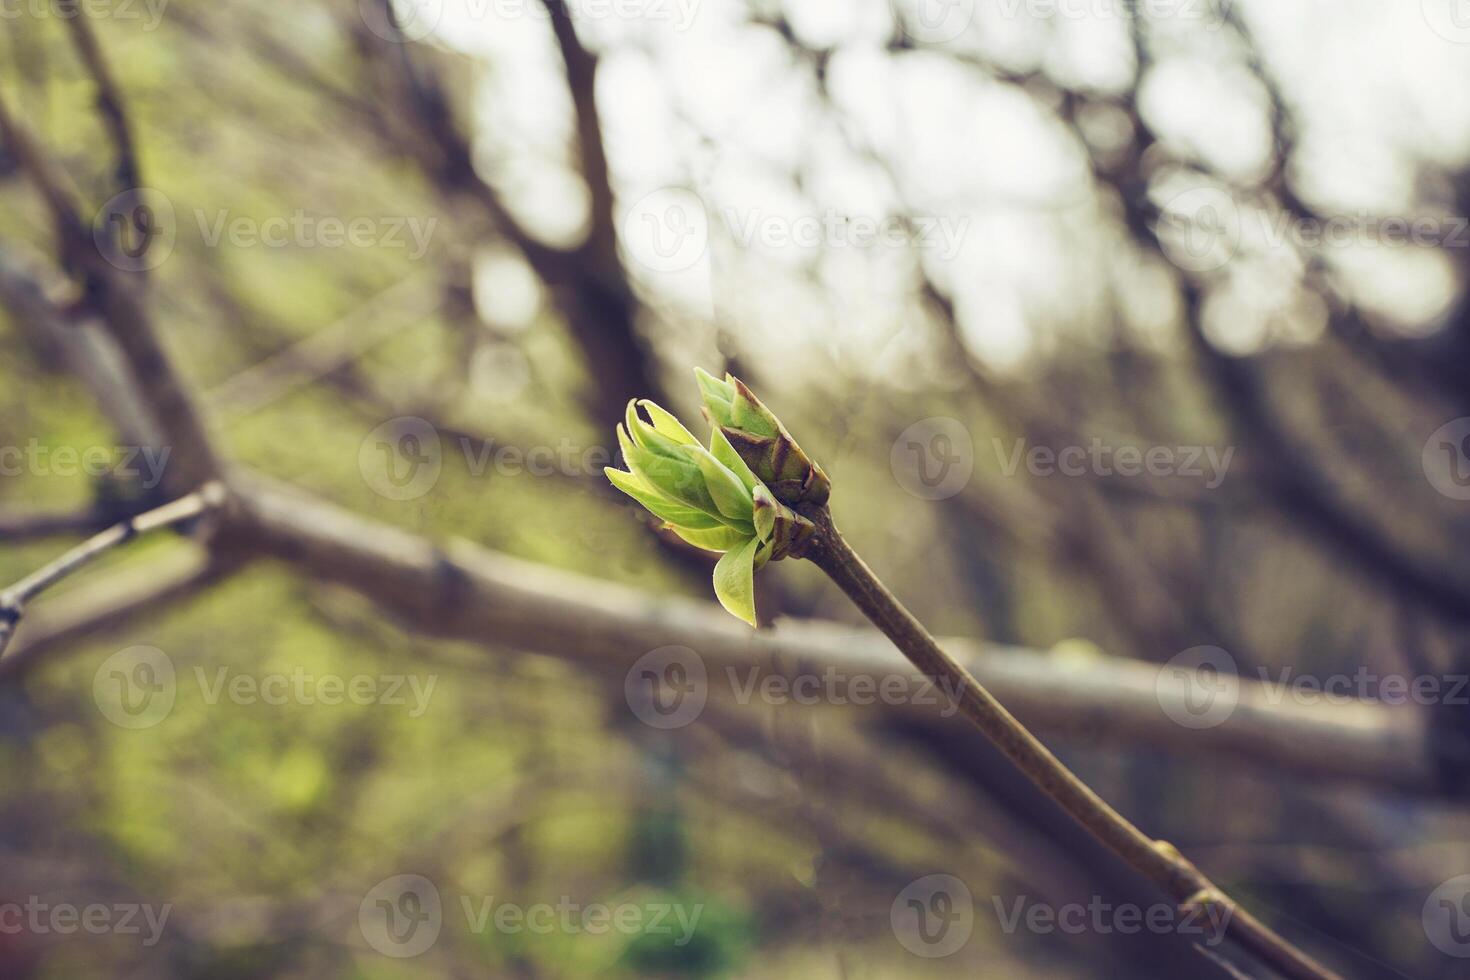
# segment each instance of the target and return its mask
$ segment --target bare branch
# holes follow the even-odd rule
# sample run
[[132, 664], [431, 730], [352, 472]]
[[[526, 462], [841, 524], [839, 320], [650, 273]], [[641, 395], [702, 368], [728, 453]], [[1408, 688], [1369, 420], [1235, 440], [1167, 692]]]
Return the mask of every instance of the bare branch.
[[[750, 632], [710, 603], [666, 597], [517, 560], [459, 540], [439, 547], [424, 538], [372, 521], [261, 477], [242, 475], [238, 537], [320, 581], [342, 584], [375, 601], [384, 613], [427, 635], [509, 647], [570, 660], [604, 675], [621, 676], [649, 649], [677, 644], [698, 652], [711, 678], [768, 672], [775, 662], [831, 666], [850, 675], [884, 676], [910, 670], [878, 633], [814, 621], [784, 623], [775, 630]], [[1342, 780], [1430, 796], [1450, 792], [1437, 775], [1423, 718], [1417, 711], [1364, 703], [1351, 705], [1298, 704], [1261, 684], [1242, 679], [1234, 709], [1227, 721], [1212, 728], [1184, 729], [1165, 710], [1184, 711], [1184, 691], [1159, 685], [1159, 668], [1136, 661], [1110, 660], [1094, 665], [1063, 664], [1038, 653], [948, 640], [943, 645], [1025, 721], [1045, 731], [1115, 739], [1173, 751], [1239, 759], [1308, 778]], [[909, 706], [899, 709], [933, 715], [935, 707]]]
[[27, 615], [10, 650], [0, 660], [0, 684], [22, 678], [49, 653], [61, 648], [117, 629], [196, 594], [226, 577], [235, 566], [214, 558], [201, 549], [189, 547], [177, 549], [120, 570], [43, 603]]
[[4, 652], [27, 605], [36, 595], [135, 536], [157, 529], [177, 525], [217, 508], [224, 500], [225, 493], [222, 484], [213, 482], [186, 496], [136, 517], [129, 518], [98, 534], [0, 593], [0, 656]]
[[140, 165], [128, 117], [119, 88], [107, 64], [87, 16], [73, 16], [64, 18], [78, 54], [97, 87], [97, 107], [112, 139], [116, 153], [115, 178], [119, 192], [133, 191], [143, 186]]
[[38, 187], [57, 226], [62, 265], [84, 279], [85, 302], [94, 307], [116, 340], [138, 392], [142, 394], [175, 453], [164, 482], [175, 493], [185, 493], [221, 476], [222, 467], [192, 396], [166, 354], [139, 289], [104, 258], [91, 239], [69, 194], [62, 187], [58, 170], [45, 158], [23, 127], [13, 118], [0, 98], [0, 136]]

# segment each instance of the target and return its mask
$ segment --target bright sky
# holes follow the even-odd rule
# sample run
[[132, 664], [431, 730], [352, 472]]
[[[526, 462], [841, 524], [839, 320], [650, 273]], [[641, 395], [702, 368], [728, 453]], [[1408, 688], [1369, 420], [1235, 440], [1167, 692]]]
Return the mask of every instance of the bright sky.
[[[833, 49], [827, 72], [834, 107], [822, 105], [809, 71], [772, 30], [750, 25], [750, 7], [727, 0], [572, 0], [583, 42], [602, 54], [598, 93], [629, 264], [665, 314], [685, 327], [715, 321], [744, 344], [801, 338], [866, 371], [912, 352], [912, 263], [920, 260], [957, 301], [968, 343], [996, 365], [1014, 364], [1039, 345], [1093, 331], [1120, 302], [1129, 328], [1167, 342], [1168, 277], [1133, 261], [1090, 185], [1077, 139], [1049, 113], [1044, 96], [994, 82], [953, 56], [973, 55], [1012, 71], [1041, 71], [1065, 85], [1109, 94], [1128, 86], [1135, 67], [1123, 0], [893, 0], [922, 50], [895, 56], [883, 51], [895, 14], [885, 0], [809, 0], [788, 5], [792, 30], [809, 46]], [[1341, 239], [1319, 250], [1360, 301], [1407, 330], [1429, 330], [1452, 296], [1456, 280], [1444, 250], [1384, 245], [1362, 230], [1383, 217], [1434, 217], [1441, 236], [1455, 232], [1448, 189], [1416, 174], [1466, 166], [1470, 141], [1470, 0], [1252, 0], [1238, 4], [1303, 125], [1296, 185], [1313, 205], [1348, 218]], [[484, 66], [478, 123], [484, 149], [480, 165], [535, 234], [557, 243], [576, 241], [585, 226], [587, 195], [571, 158], [571, 106], [540, 0], [403, 0], [408, 23]], [[1184, 157], [1246, 188], [1261, 176], [1271, 150], [1264, 98], [1236, 39], [1205, 0], [1143, 0], [1157, 61], [1140, 94], [1146, 119]], [[1314, 337], [1323, 314], [1295, 285], [1302, 264], [1289, 227], [1257, 210], [1255, 195], [1233, 195], [1193, 173], [1158, 176], [1155, 192], [1194, 223], [1180, 259], [1229, 273], [1211, 305], [1211, 331], [1223, 345], [1242, 351]], [[494, 320], [510, 327], [534, 314], [539, 296], [515, 258], [504, 252], [486, 256], [479, 283]], [[1088, 135], [1101, 148], [1119, 137], [1121, 114], [1101, 109], [1086, 120]], [[920, 226], [904, 230], [897, 213], [921, 216]]]

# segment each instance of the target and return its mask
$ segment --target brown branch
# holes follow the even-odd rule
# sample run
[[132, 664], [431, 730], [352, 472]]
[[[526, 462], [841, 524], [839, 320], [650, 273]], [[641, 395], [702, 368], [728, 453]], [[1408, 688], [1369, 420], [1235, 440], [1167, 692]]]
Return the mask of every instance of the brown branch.
[[0, 541], [16, 543], [61, 536], [96, 532], [116, 522], [117, 516], [100, 507], [92, 506], [78, 510], [32, 513], [24, 513], [0, 511]]
[[1229, 936], [1284, 976], [1306, 980], [1328, 980], [1337, 976], [1297, 949], [1227, 896], [1169, 843], [1150, 839], [1075, 776], [952, 656], [944, 651], [930, 634], [886, 588], [840, 535], [825, 507], [805, 507], [802, 511], [819, 529], [805, 556], [821, 569], [918, 669], [959, 692], [960, 710], [1048, 797], [1134, 868], [1170, 895], [1182, 909], [1204, 910], [1211, 922], [1221, 922]]
[[38, 594], [136, 536], [156, 529], [178, 525], [219, 507], [224, 499], [224, 487], [217, 483], [211, 483], [186, 496], [138, 516], [129, 518], [94, 536], [11, 586], [0, 593], [0, 656], [4, 653], [29, 602]]
[[9, 683], [24, 677], [48, 655], [57, 650], [126, 626], [194, 595], [228, 576], [236, 566], [215, 558], [195, 547], [174, 550], [106, 576], [41, 604], [25, 618], [10, 649], [0, 659], [0, 683]]
[[138, 287], [107, 262], [91, 239], [69, 194], [62, 189], [57, 169], [46, 159], [0, 98], [0, 136], [39, 189], [58, 228], [58, 243], [63, 266], [82, 279], [86, 302], [94, 308], [116, 340], [137, 391], [141, 392], [174, 452], [163, 482], [174, 493], [183, 494], [221, 476], [223, 468], [189, 389], [169, 361]]
[[118, 191], [123, 192], [133, 191], [143, 186], [140, 164], [128, 117], [119, 88], [109, 68], [94, 33], [88, 16], [73, 16], [64, 18], [78, 54], [97, 87], [96, 103], [98, 110], [111, 137], [116, 153], [115, 178]]
[[[775, 629], [750, 632], [710, 603], [667, 597], [521, 561], [458, 540], [440, 547], [422, 537], [376, 522], [263, 478], [242, 474], [232, 536], [320, 581], [346, 586], [373, 600], [385, 614], [426, 635], [514, 648], [569, 660], [601, 674], [621, 676], [644, 652], [671, 643], [697, 651], [715, 682], [753, 670], [763, 676], [775, 661], [830, 664], [847, 676], [885, 676], [909, 670], [883, 639], [871, 632], [815, 621], [785, 622]], [[1242, 679], [1233, 715], [1217, 727], [1183, 730], [1160, 706], [1182, 706], [1183, 691], [1159, 690], [1157, 666], [1115, 658], [1096, 665], [1063, 665], [1042, 654], [946, 639], [945, 646], [1029, 722], [1047, 731], [1080, 733], [1174, 751], [1243, 760], [1310, 779], [1336, 779], [1424, 794], [1445, 794], [1429, 751], [1424, 719], [1416, 712], [1369, 704], [1335, 705], [1294, 703], [1257, 683]], [[932, 717], [935, 707], [908, 705], [897, 709]]]

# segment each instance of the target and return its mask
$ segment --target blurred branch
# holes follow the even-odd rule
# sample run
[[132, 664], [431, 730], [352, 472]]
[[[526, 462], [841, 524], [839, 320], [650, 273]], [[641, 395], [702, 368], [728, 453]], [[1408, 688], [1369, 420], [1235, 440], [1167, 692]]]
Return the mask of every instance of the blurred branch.
[[96, 532], [116, 522], [117, 517], [108, 513], [105, 509], [95, 506], [77, 510], [58, 512], [24, 513], [0, 511], [0, 541], [16, 543], [59, 536]]
[[[570, 332], [583, 353], [589, 380], [588, 410], [599, 425], [612, 425], [620, 418], [628, 401], [637, 397], [662, 397], [652, 358], [635, 325], [639, 306], [617, 255], [610, 189], [594, 97], [595, 58], [578, 43], [566, 9], [556, 0], [547, 4], [565, 64], [577, 120], [583, 172], [593, 201], [592, 230], [584, 244], [563, 250], [540, 242], [514, 218], [494, 188], [478, 174], [469, 141], [458, 124], [430, 58], [413, 59], [412, 55], [422, 47], [403, 38], [398, 45], [383, 41], [367, 31], [358, 33], [375, 57], [391, 63], [405, 99], [404, 109], [417, 125], [419, 139], [391, 149], [417, 162], [450, 207], [468, 197], [515, 247], [547, 287]], [[393, 23], [388, 0], [372, 0], [382, 5], [385, 23]]]
[[[456, 540], [440, 548], [426, 539], [368, 519], [260, 477], [250, 477], [238, 488], [239, 539], [317, 579], [345, 585], [375, 601], [385, 614], [426, 635], [511, 647], [577, 662], [606, 675], [622, 676], [641, 654], [663, 645], [682, 645], [698, 652], [712, 677], [734, 677], [753, 670], [764, 675], [774, 660], [835, 667], [846, 675], [884, 676], [909, 670], [879, 634], [813, 621], [784, 623], [777, 629], [751, 633], [709, 603], [665, 597], [517, 560]], [[1080, 667], [1032, 652], [976, 646], [957, 639], [944, 645], [1028, 723], [1056, 733], [1076, 732], [1189, 753], [1235, 758], [1307, 778], [1343, 780], [1419, 794], [1438, 795], [1451, 791], [1437, 776], [1423, 718], [1417, 712], [1364, 703], [1349, 705], [1299, 704], [1261, 684], [1243, 680], [1230, 718], [1214, 728], [1183, 729], [1165, 712], [1186, 712], [1185, 690], [1160, 684], [1158, 668], [1118, 659]], [[911, 705], [900, 710], [933, 715], [935, 708]]]
[[38, 188], [58, 229], [58, 243], [63, 267], [84, 279], [84, 302], [94, 308], [113, 336], [135, 383], [175, 454], [163, 479], [175, 493], [184, 493], [220, 476], [222, 468], [203, 421], [182, 378], [175, 371], [162, 346], [139, 289], [106, 261], [94, 244], [69, 194], [62, 187], [58, 170], [43, 155], [0, 98], [0, 137]]
[[997, 700], [958, 660], [948, 653], [880, 580], [838, 532], [825, 505], [805, 505], [799, 512], [814, 523], [818, 531], [802, 555], [822, 570], [925, 676], [948, 684], [961, 712], [1047, 797], [1102, 843], [1172, 898], [1180, 909], [1204, 910], [1212, 923], [1216, 912], [1225, 912], [1217, 928], [1283, 975], [1304, 980], [1331, 980], [1337, 976], [1290, 943], [1222, 890], [1170, 843], [1153, 839], [1120, 814], [1065, 765]]
[[225, 498], [222, 484], [212, 482], [193, 493], [136, 517], [129, 518], [102, 532], [0, 592], [0, 656], [4, 653], [27, 606], [38, 594], [136, 536], [152, 530], [178, 525], [219, 507]]
[[49, 653], [117, 629], [195, 595], [226, 577], [233, 566], [213, 558], [201, 549], [192, 547], [171, 550], [163, 555], [132, 564], [45, 602], [25, 617], [12, 647], [0, 660], [0, 683], [8, 683], [23, 677]]
[[92, 28], [90, 16], [71, 16], [64, 19], [81, 61], [96, 85], [96, 105], [113, 142], [116, 154], [115, 177], [118, 192], [133, 191], [143, 186], [140, 165], [128, 117], [119, 88], [107, 64]]

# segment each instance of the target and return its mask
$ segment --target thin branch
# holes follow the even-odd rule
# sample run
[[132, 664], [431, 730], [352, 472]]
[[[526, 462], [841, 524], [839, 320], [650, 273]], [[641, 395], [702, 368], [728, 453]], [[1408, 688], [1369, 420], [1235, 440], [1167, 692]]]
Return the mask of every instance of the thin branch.
[[198, 548], [174, 549], [106, 575], [44, 603], [27, 615], [14, 643], [0, 661], [0, 684], [16, 682], [53, 651], [123, 627], [194, 595], [225, 578], [238, 567], [235, 563], [221, 560]]
[[[426, 635], [512, 648], [571, 661], [597, 673], [620, 677], [645, 651], [674, 644], [696, 651], [707, 669], [713, 691], [726, 676], [755, 683], [777, 663], [817, 663], [848, 676], [883, 677], [909, 669], [877, 633], [818, 621], [784, 621], [776, 629], [751, 632], [710, 603], [650, 593], [512, 558], [457, 539], [441, 547], [414, 534], [368, 519], [297, 490], [243, 472], [234, 492], [239, 511], [230, 515], [232, 538], [288, 563], [301, 574], [350, 588], [372, 600], [383, 613]], [[1242, 678], [1232, 714], [1220, 726], [1184, 730], [1170, 719], [1182, 710], [1184, 691], [1158, 686], [1158, 666], [1115, 658], [1092, 665], [1063, 664], [1041, 653], [946, 639], [943, 645], [1029, 722], [1049, 732], [1078, 734], [1184, 753], [1235, 759], [1309, 779], [1334, 779], [1428, 795], [1446, 795], [1453, 787], [1441, 782], [1425, 735], [1427, 720], [1416, 710], [1364, 703], [1335, 705], [1300, 703]], [[935, 707], [906, 704], [894, 708], [932, 717]]]
[[133, 191], [143, 186], [140, 164], [128, 117], [120, 90], [110, 70], [94, 33], [88, 16], [72, 16], [65, 19], [78, 54], [97, 87], [97, 108], [111, 137], [116, 153], [115, 178], [119, 192]]
[[212, 482], [192, 493], [141, 515], [127, 519], [100, 533], [14, 584], [0, 594], [0, 656], [4, 653], [29, 602], [37, 595], [114, 548], [148, 531], [180, 524], [216, 508], [224, 501], [225, 491], [221, 484]]
[[0, 540], [9, 543], [18, 543], [54, 537], [95, 532], [107, 527], [116, 521], [116, 517], [95, 505], [78, 510], [32, 513], [0, 511]]
[[961, 710], [1013, 763], [1068, 814], [1121, 857], [1175, 899], [1181, 909], [1202, 910], [1240, 944], [1287, 977], [1299, 980], [1326, 980], [1337, 976], [1297, 949], [1232, 900], [1169, 843], [1149, 838], [1080, 780], [929, 634], [846, 543], [824, 507], [803, 507], [803, 514], [816, 524], [819, 532], [804, 555], [821, 569], [918, 669], [958, 692]]
[[101, 256], [68, 193], [62, 188], [58, 169], [46, 158], [0, 98], [0, 137], [39, 189], [57, 226], [62, 265], [83, 280], [85, 301], [96, 310], [116, 341], [137, 390], [143, 393], [175, 454], [164, 480], [169, 490], [180, 494], [221, 476], [224, 469], [190, 390], [166, 354], [139, 289]]

